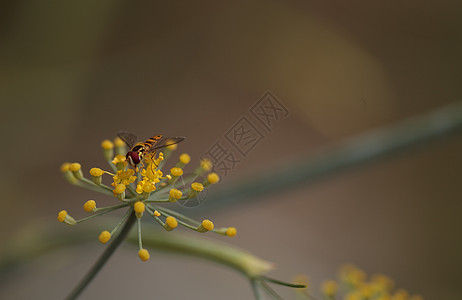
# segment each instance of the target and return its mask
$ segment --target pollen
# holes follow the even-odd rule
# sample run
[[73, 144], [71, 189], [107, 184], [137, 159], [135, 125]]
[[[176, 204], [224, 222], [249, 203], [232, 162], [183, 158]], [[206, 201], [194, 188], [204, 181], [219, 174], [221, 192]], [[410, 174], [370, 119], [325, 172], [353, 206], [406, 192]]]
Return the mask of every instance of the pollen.
[[199, 192], [203, 190], [204, 188], [204, 187], [201, 183], [195, 182], [191, 184], [191, 188], [195, 191]]
[[209, 231], [212, 230], [213, 230], [214, 226], [213, 222], [210, 222], [212, 221], [205, 219], [207, 220], [203, 220], [202, 223], [202, 227]]
[[234, 227], [229, 227], [228, 229], [227, 227], [226, 234], [227, 236], [232, 237], [236, 236], [237, 232], [237, 229]]
[[65, 219], [68, 214], [66, 210], [61, 210], [58, 214], [57, 220], [60, 222], [64, 222]]
[[178, 225], [178, 223], [175, 217], [169, 216], [166, 219], [166, 225], [172, 229], [176, 228]]
[[70, 163], [68, 162], [64, 163], [63, 163], [60, 168], [61, 172], [65, 173], [66, 172], [70, 170]]
[[155, 217], [159, 217], [161, 215], [156, 209], [153, 214]]
[[83, 206], [84, 210], [88, 212], [93, 212], [96, 208], [96, 202], [93, 200], [88, 200]]
[[175, 176], [176, 177], [183, 175], [183, 170], [180, 168], [175, 167], [170, 170], [171, 175]]
[[103, 175], [104, 171], [102, 169], [98, 168], [94, 168], [90, 169], [90, 175], [94, 176], [95, 177], [99, 177]]
[[117, 165], [119, 163], [124, 163], [126, 161], [126, 157], [122, 155], [116, 155], [112, 161], [113, 164]]
[[210, 171], [212, 168], [212, 164], [210, 160], [208, 159], [202, 159], [200, 163], [201, 168], [206, 171]]
[[219, 175], [218, 174], [213, 172], [213, 173], [208, 174], [207, 179], [207, 180], [210, 184], [214, 184], [218, 182], [220, 179]]
[[119, 194], [125, 193], [124, 192], [126, 188], [127, 187], [123, 184], [118, 184], [115, 186], [114, 193]]
[[138, 251], [138, 255], [142, 261], [148, 261], [150, 259], [150, 255], [148, 251], [145, 249], [141, 249]]
[[189, 163], [191, 159], [191, 157], [186, 153], [184, 153], [180, 155], [179, 158], [180, 162], [185, 165], [188, 164], [189, 164]]
[[172, 188], [174, 189], [171, 189], [169, 193], [170, 195], [169, 200], [172, 202], [174, 202], [182, 197], [182, 192], [180, 190], [176, 189]]
[[99, 241], [104, 244], [108, 242], [111, 238], [111, 233], [108, 231], [103, 231], [99, 236]]
[[101, 143], [101, 147], [106, 150], [108, 150], [113, 149], [114, 145], [113, 142], [107, 139], [105, 140]]
[[329, 281], [325, 281], [322, 285], [322, 291], [327, 297], [332, 298], [334, 297], [337, 292], [338, 288], [338, 286], [337, 282], [332, 280], [327, 280]]
[[73, 172], [79, 172], [77, 171], [81, 170], [81, 165], [78, 163], [73, 163], [69, 165], [69, 169]]
[[145, 204], [143, 202], [139, 201], [137, 201], [134, 205], [134, 209], [136, 213], [143, 213], [145, 210]]

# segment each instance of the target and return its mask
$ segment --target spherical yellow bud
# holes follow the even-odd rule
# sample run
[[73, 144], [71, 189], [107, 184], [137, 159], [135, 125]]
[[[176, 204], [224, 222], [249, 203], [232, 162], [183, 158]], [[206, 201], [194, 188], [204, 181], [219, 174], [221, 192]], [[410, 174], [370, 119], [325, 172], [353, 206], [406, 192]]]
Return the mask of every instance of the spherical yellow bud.
[[99, 236], [99, 241], [104, 244], [108, 242], [111, 238], [111, 233], [107, 231], [103, 231]]
[[92, 176], [99, 177], [103, 175], [104, 171], [102, 169], [98, 168], [92, 168], [91, 170], [90, 168], [90, 173]]
[[180, 190], [176, 189], [171, 189], [169, 193], [170, 195], [169, 199], [172, 203], [173, 202], [181, 198], [182, 196], [182, 192]]
[[166, 225], [172, 229], [176, 228], [178, 225], [178, 223], [175, 217], [169, 216], [166, 219]]
[[212, 164], [210, 160], [208, 159], [202, 159], [200, 163], [201, 168], [206, 171], [210, 171], [212, 168]]
[[202, 223], [202, 227], [207, 230], [209, 230], [207, 231], [213, 230], [214, 226], [213, 222], [210, 222], [212, 221], [205, 219], [207, 220], [203, 220]]
[[69, 169], [73, 172], [79, 172], [77, 171], [81, 170], [81, 165], [78, 163], [72, 163], [71, 165], [70, 163]]
[[336, 294], [338, 289], [338, 285], [336, 281], [330, 280], [326, 281], [322, 284], [322, 292], [327, 296], [330, 298], [332, 298]]
[[191, 188], [195, 191], [199, 192], [203, 190], [204, 188], [204, 187], [201, 183], [195, 182], [191, 184]]
[[207, 179], [207, 180], [210, 184], [214, 184], [218, 182], [220, 180], [219, 175], [213, 172], [213, 173], [208, 174]]
[[229, 227], [228, 229], [227, 227], [226, 234], [227, 236], [232, 237], [236, 236], [237, 232], [237, 229], [234, 227]]
[[95, 210], [96, 206], [96, 202], [93, 200], [88, 200], [83, 206], [84, 210], [88, 212], [91, 212]]
[[123, 184], [118, 184], [115, 186], [114, 193], [119, 194], [125, 193], [124, 192], [126, 188], [127, 187]]
[[143, 213], [145, 210], [145, 204], [143, 202], [139, 201], [137, 201], [134, 205], [134, 209], [136, 213]]
[[148, 251], [145, 249], [140, 249], [138, 252], [138, 254], [140, 258], [142, 261], [146, 261], [150, 259], [150, 255]]
[[108, 150], [113, 149], [114, 145], [110, 140], [107, 139], [105, 140], [101, 143], [101, 147], [106, 150]]
[[68, 214], [66, 210], [61, 210], [58, 214], [57, 220], [60, 222], [64, 222], [65, 219], [67, 215]]
[[154, 216], [159, 217], [161, 215], [156, 209], [153, 214]]
[[183, 175], [183, 170], [180, 168], [175, 167], [170, 170], [171, 175], [175, 176], [176, 177]]
[[60, 168], [62, 170], [60, 171], [64, 173], [70, 170], [70, 163], [68, 162], [64, 163], [63, 163]]
[[185, 165], [188, 164], [189, 164], [189, 163], [191, 159], [191, 157], [186, 153], [184, 153], [180, 155], [179, 158], [180, 162]]
[[125, 142], [121, 139], [118, 137], [117, 136], [114, 140], [114, 143], [116, 147], [123, 147], [125, 146]]
[[[171, 144], [173, 145], [169, 145], [167, 148], [167, 149], [172, 150], [176, 150], [178, 146], [177, 144]], [[168, 144], [174, 143], [174, 141], [170, 140], [168, 140], [167, 143]]]
[[116, 165], [120, 163], [121, 164], [126, 162], [126, 157], [122, 155], [116, 155], [112, 161], [112, 163]]

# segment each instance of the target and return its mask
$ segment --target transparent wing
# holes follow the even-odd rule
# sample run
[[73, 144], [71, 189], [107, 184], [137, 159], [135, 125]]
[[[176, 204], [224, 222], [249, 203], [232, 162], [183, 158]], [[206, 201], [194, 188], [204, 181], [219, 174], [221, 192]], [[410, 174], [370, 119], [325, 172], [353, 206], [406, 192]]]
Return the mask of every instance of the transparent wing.
[[135, 135], [129, 132], [125, 131], [121, 131], [117, 133], [118, 137], [124, 141], [130, 149], [134, 146], [138, 139], [139, 138]]
[[164, 137], [159, 140], [150, 148], [150, 152], [155, 150], [158, 149], [173, 145], [181, 142], [185, 140], [187, 138], [183, 137]]

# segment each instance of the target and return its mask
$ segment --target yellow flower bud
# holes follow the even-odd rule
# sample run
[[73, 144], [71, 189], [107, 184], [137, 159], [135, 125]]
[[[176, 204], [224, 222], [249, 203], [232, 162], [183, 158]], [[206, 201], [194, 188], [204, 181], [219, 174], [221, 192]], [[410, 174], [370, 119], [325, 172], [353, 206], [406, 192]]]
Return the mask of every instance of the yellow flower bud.
[[156, 209], [153, 214], [155, 217], [159, 217], [161, 215]]
[[166, 218], [166, 222], [164, 226], [164, 227], [167, 231], [171, 231], [172, 230], [178, 226], [178, 223], [175, 217], [169, 216]]
[[329, 281], [325, 281], [322, 285], [322, 291], [326, 296], [330, 298], [334, 297], [337, 292], [338, 288], [338, 286], [337, 282], [332, 280], [327, 280]]
[[213, 184], [217, 183], [220, 179], [218, 174], [214, 173], [209, 173], [207, 177], [207, 181], [211, 184]]
[[197, 231], [203, 233], [208, 231], [213, 230], [214, 226], [213, 222], [210, 222], [212, 221], [206, 219], [202, 221], [201, 225], [198, 226]]
[[145, 210], [145, 204], [143, 202], [139, 201], [137, 201], [134, 205], [135, 215], [136, 213], [137, 218], [141, 218]]
[[191, 184], [191, 188], [194, 190], [198, 192], [202, 191], [204, 188], [204, 187], [201, 183], [195, 182]]
[[232, 237], [236, 236], [237, 232], [237, 229], [234, 227], [229, 227], [228, 229], [227, 227], [226, 234], [227, 236]]
[[83, 178], [83, 174], [81, 169], [81, 165], [78, 163], [72, 163], [71, 165], [70, 163], [69, 169], [73, 174], [75, 177], [75, 178], [79, 179], [79, 180]]
[[150, 259], [150, 255], [148, 251], [145, 249], [140, 249], [138, 253], [139, 256], [142, 261], [148, 261]]
[[182, 197], [182, 192], [180, 190], [176, 189], [171, 189], [169, 193], [170, 197], [169, 195], [169, 201], [171, 202], [175, 202]]
[[179, 161], [184, 165], [189, 164], [189, 163], [191, 159], [191, 157], [186, 153], [184, 153], [179, 156]]
[[108, 242], [111, 238], [111, 233], [108, 231], [103, 231], [99, 236], [99, 241], [104, 244]]
[[96, 208], [96, 202], [93, 200], [88, 200], [83, 206], [84, 210], [88, 212], [94, 212]]
[[171, 175], [175, 176], [176, 177], [183, 175], [183, 170], [181, 168], [175, 167], [170, 170]]
[[212, 164], [210, 160], [208, 159], [202, 159], [200, 163], [201, 168], [206, 171], [210, 171], [212, 168]]

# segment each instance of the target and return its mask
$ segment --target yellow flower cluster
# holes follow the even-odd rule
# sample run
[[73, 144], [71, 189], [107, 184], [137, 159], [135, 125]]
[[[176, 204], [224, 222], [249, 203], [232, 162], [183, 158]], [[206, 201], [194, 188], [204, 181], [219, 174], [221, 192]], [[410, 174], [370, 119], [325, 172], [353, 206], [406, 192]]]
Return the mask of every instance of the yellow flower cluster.
[[[170, 231], [181, 225], [185, 227], [202, 233], [210, 231], [231, 237], [236, 235], [237, 231], [234, 227], [215, 228], [214, 224], [211, 220], [196, 221], [167, 208], [155, 205], [156, 203], [179, 202], [199, 196], [210, 185], [219, 182], [220, 178], [216, 173], [211, 172], [212, 164], [207, 160], [203, 160], [193, 173], [183, 178], [184, 168], [191, 162], [191, 157], [185, 153], [180, 155], [175, 166], [171, 168], [169, 174], [164, 176], [161, 168], [167, 156], [176, 149], [177, 145], [167, 147], [165, 157], [163, 152], [159, 152], [157, 156], [153, 155], [138, 155], [143, 159], [133, 170], [129, 165], [125, 154], [127, 150], [122, 140], [117, 137], [114, 141], [106, 140], [101, 143], [104, 158], [109, 163], [113, 173], [94, 167], [89, 170], [90, 180], [85, 177], [80, 163], [66, 163], [62, 165], [61, 170], [67, 180], [72, 184], [115, 197], [121, 202], [115, 205], [104, 207], [97, 207], [96, 200], [89, 200], [84, 203], [83, 209], [91, 215], [75, 221], [64, 209], [58, 213], [58, 221], [70, 225], [74, 225], [98, 216], [123, 208], [128, 208], [126, 215], [111, 231], [105, 230], [99, 235], [100, 242], [104, 244], [110, 241], [112, 237], [127, 220], [130, 214], [134, 213], [138, 222], [139, 256], [141, 260], [145, 261], [149, 260], [149, 252], [142, 247], [141, 228], [140, 220], [144, 214], [148, 215], [161, 225], [165, 230]], [[103, 181], [103, 174], [112, 175], [112, 182], [106, 185]], [[200, 177], [205, 177], [202, 183], [195, 180]]]
[[[390, 278], [381, 274], [372, 275], [369, 280], [366, 273], [362, 270], [351, 264], [347, 264], [342, 266], [339, 272], [339, 281], [332, 280], [328, 280], [322, 283], [321, 290], [324, 299], [364, 300], [424, 300], [420, 295], [415, 295], [411, 296], [408, 292], [403, 289], [394, 290], [394, 281]], [[301, 293], [307, 297], [312, 297], [307, 290], [302, 290], [298, 292]]]

